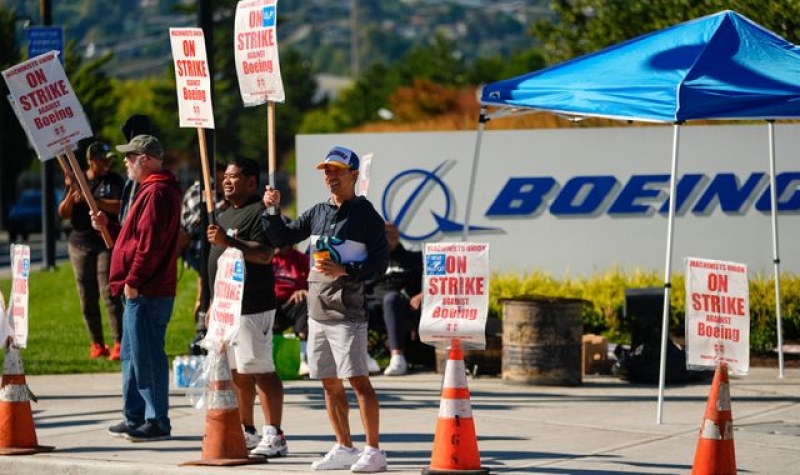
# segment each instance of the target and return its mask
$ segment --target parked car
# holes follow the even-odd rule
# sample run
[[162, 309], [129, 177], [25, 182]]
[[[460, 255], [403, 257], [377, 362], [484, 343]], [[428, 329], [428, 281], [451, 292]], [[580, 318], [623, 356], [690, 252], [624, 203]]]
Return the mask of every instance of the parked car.
[[[22, 241], [27, 241], [32, 233], [40, 233], [42, 230], [42, 192], [38, 189], [24, 189], [20, 195], [19, 199], [10, 208], [6, 226], [9, 234], [9, 238], [11, 242], [16, 242], [20, 237]], [[58, 204], [63, 199], [64, 193], [62, 189], [56, 189], [54, 203], [52, 204], [54, 211], [56, 226], [56, 235], [60, 235], [63, 228], [61, 221], [58, 217]]]

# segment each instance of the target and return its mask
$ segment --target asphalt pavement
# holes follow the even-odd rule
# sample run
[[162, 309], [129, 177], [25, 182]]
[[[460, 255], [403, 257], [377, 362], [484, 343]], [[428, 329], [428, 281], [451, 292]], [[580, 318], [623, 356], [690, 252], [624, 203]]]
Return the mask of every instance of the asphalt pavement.
[[[496, 377], [467, 378], [481, 463], [493, 473], [568, 474], [675, 474], [690, 473], [711, 383], [667, 386], [660, 425], [657, 421], [657, 387], [625, 383], [611, 376], [586, 376], [580, 386], [548, 386], [513, 384]], [[39, 400], [32, 405], [38, 443], [56, 448], [51, 452], [20, 456], [0, 456], [0, 472], [7, 474], [201, 474], [272, 472], [277, 473], [311, 473], [310, 463], [319, 458], [334, 444], [319, 381], [285, 381], [284, 427], [289, 446], [289, 456], [263, 464], [226, 468], [180, 466], [185, 462], [200, 459], [206, 412], [192, 408], [183, 389], [172, 389], [170, 397], [173, 438], [168, 442], [134, 443], [110, 437], [105, 429], [121, 420], [120, 374], [28, 376], [27, 383]], [[739, 473], [781, 475], [800, 474], [800, 369], [788, 368], [780, 380], [777, 368], [752, 368], [749, 375], [730, 378], [736, 461]], [[381, 403], [381, 446], [388, 452], [390, 474], [418, 474], [430, 464], [440, 401], [442, 377], [430, 371], [399, 377], [375, 376], [373, 380]], [[350, 421], [357, 447], [364, 446], [363, 433], [352, 393]], [[8, 254], [8, 244], [0, 234], [0, 257]], [[32, 250], [42, 247], [34, 240]], [[0, 433], [15, 427], [2, 426]], [[256, 407], [256, 422], [262, 421]]]
[[[657, 387], [625, 383], [611, 376], [587, 376], [580, 386], [566, 387], [511, 384], [498, 377], [467, 378], [481, 463], [493, 473], [568, 474], [677, 474], [690, 472], [711, 383], [667, 386], [661, 424], [657, 424]], [[267, 464], [231, 468], [183, 467], [179, 464], [200, 459], [206, 412], [191, 407], [184, 390], [172, 389], [170, 401], [174, 436], [171, 441], [135, 443], [107, 436], [106, 427], [121, 420], [120, 374], [29, 376], [26, 381], [39, 400], [33, 406], [37, 437], [41, 445], [55, 446], [55, 451], [33, 455], [0, 457], [0, 473], [93, 474], [97, 473], [136, 474], [309, 473], [311, 462], [321, 457], [333, 444], [319, 381], [285, 381], [284, 429], [289, 445], [289, 457], [270, 460]], [[739, 473], [780, 475], [800, 473], [800, 421], [800, 369], [788, 369], [781, 380], [775, 368], [754, 368], [749, 375], [730, 378], [736, 459]], [[375, 376], [373, 380], [381, 403], [381, 446], [388, 452], [390, 474], [417, 474], [429, 466], [440, 402], [441, 375], [427, 372], [398, 377]], [[358, 448], [364, 445], [363, 430], [353, 401], [350, 422]], [[256, 422], [262, 421], [256, 407]]]

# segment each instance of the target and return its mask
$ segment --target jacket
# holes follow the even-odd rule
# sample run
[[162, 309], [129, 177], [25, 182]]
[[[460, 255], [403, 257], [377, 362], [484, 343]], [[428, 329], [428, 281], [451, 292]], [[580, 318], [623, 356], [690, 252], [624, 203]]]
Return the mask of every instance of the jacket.
[[170, 171], [164, 170], [149, 176], [141, 183], [122, 227], [109, 225], [109, 229], [112, 233], [118, 231], [111, 259], [109, 282], [113, 295], [121, 294], [126, 284], [148, 297], [174, 297], [176, 293], [177, 271], [177, 250], [181, 208], [181, 191], [178, 181]]
[[296, 243], [310, 237], [312, 254], [316, 250], [328, 250], [332, 260], [344, 265], [348, 274], [334, 279], [317, 272], [311, 267], [308, 278], [308, 316], [318, 321], [348, 319], [365, 321], [364, 281], [375, 276], [383, 275], [387, 267], [389, 248], [385, 235], [384, 220], [365, 197], [359, 196], [337, 208], [330, 200], [317, 204], [302, 214], [297, 220], [285, 223], [281, 216], [262, 213], [262, 224], [269, 239], [277, 246]]

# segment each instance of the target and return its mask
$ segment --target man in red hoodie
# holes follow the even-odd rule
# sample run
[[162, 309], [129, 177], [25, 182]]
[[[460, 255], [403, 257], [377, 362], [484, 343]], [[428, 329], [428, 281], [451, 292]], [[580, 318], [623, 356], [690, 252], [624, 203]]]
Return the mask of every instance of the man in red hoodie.
[[177, 270], [176, 261], [181, 208], [181, 191], [176, 177], [163, 167], [163, 147], [155, 137], [148, 135], [137, 135], [127, 144], [116, 146], [117, 150], [125, 154], [125, 163], [129, 179], [138, 183], [138, 190], [122, 227], [113, 223], [101, 212], [92, 215], [93, 226], [108, 226], [110, 233], [116, 237], [111, 259], [109, 282], [113, 295], [124, 295], [123, 332], [121, 350], [123, 384], [124, 420], [108, 429], [109, 435], [123, 437], [135, 442], [165, 440], [171, 437], [171, 427], [168, 415], [169, 372], [167, 357], [164, 349], [166, 331], [173, 307], [176, 292]]

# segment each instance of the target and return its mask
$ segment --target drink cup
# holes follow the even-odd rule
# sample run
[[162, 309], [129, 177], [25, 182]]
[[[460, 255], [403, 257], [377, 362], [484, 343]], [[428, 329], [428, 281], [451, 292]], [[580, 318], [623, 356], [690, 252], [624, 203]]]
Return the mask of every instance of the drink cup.
[[315, 267], [318, 267], [317, 264], [320, 260], [329, 259], [330, 259], [330, 252], [326, 250], [318, 250], [313, 253], [313, 257], [315, 262]]

